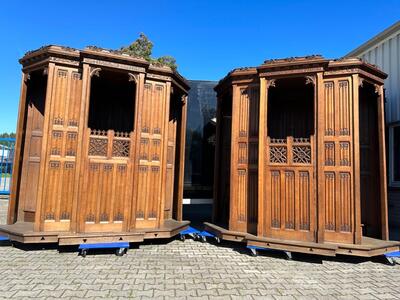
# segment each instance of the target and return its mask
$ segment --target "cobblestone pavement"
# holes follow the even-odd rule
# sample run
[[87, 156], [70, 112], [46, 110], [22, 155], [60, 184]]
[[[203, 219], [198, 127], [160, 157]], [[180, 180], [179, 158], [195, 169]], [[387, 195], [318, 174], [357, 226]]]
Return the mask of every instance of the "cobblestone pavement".
[[111, 253], [99, 253], [82, 258], [70, 249], [59, 251], [55, 249], [22, 249], [0, 246], [0, 298], [117, 298], [125, 298], [129, 297], [171, 299], [181, 298], [206, 299], [377, 299], [391, 299], [400, 298], [400, 265], [393, 266], [385, 265], [382, 259], [367, 260], [347, 257], [327, 258], [308, 256], [299, 256], [291, 261], [285, 260], [280, 253], [272, 253], [251, 257], [240, 244], [223, 244], [219, 246], [211, 243], [200, 243], [190, 239], [183, 243], [178, 240], [141, 245], [136, 249], [132, 249], [123, 257], [118, 257]]

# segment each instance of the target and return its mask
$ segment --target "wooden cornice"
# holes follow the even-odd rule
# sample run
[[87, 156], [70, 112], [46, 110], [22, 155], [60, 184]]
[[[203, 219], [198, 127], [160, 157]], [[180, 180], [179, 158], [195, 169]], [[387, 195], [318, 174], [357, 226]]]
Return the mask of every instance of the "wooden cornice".
[[144, 59], [125, 54], [118, 50], [110, 50], [91, 46], [81, 50], [69, 47], [53, 45], [48, 45], [32, 51], [27, 52], [19, 61], [22, 64], [24, 72], [29, 72], [30, 70], [44, 67], [50, 62], [60, 65], [79, 67], [86, 63], [95, 67], [117, 69], [124, 70], [129, 72], [146, 73], [148, 77], [155, 80], [170, 81], [184, 94], [188, 94], [189, 86], [187, 80], [176, 71], [166, 66], [153, 65]]

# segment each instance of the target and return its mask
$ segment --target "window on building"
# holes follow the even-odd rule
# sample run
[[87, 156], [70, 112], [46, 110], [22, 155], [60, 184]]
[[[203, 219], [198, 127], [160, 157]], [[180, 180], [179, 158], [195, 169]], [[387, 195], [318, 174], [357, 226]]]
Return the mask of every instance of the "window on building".
[[395, 125], [397, 126], [391, 126], [389, 130], [390, 145], [390, 165], [391, 169], [390, 176], [390, 181], [392, 186], [399, 186], [400, 188], [400, 124]]

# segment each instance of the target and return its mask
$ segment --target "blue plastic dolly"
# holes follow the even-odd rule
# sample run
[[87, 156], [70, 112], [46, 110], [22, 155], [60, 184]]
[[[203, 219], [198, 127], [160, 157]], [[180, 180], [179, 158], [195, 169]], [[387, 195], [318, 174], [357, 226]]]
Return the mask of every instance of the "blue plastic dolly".
[[0, 236], [0, 242], [3, 242], [10, 241], [8, 237], [4, 236]]
[[[256, 252], [259, 250], [265, 251], [269, 251], [274, 252], [279, 251], [281, 250], [278, 250], [267, 248], [255, 246], [248, 245], [247, 248], [250, 249], [252, 257], [253, 256], [257, 256], [258, 253]], [[288, 260], [292, 260], [292, 253], [290, 251], [286, 251], [282, 250], [286, 256], [286, 257]]]
[[218, 244], [221, 242], [220, 238], [217, 236], [207, 231], [203, 231], [198, 234], [199, 236], [200, 241], [202, 242], [206, 242], [207, 238], [207, 237], [211, 237], [215, 239]]
[[195, 240], [197, 240], [199, 236], [200, 232], [200, 231], [190, 226], [188, 228], [180, 232], [180, 239], [183, 243], [186, 239], [186, 235], [192, 236], [191, 237]]
[[88, 250], [93, 249], [116, 249], [116, 255], [118, 256], [122, 256], [126, 253], [129, 248], [129, 242], [115, 242], [113, 243], [102, 243], [84, 244], [80, 244], [79, 246], [80, 254], [82, 257], [86, 257]]
[[397, 252], [392, 252], [384, 254], [384, 255], [389, 263], [389, 264], [394, 265], [397, 263], [398, 264], [400, 264], [399, 261], [394, 260], [396, 259], [400, 259], [400, 251], [395, 251]]
[[12, 247], [14, 246], [13, 242], [8, 238], [10, 237], [4, 236], [0, 236], [0, 246], [12, 246]]

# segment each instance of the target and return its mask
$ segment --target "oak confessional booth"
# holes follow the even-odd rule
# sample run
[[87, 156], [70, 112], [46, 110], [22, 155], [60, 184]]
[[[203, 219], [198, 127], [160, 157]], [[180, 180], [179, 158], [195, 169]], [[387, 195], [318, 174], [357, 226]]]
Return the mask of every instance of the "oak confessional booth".
[[384, 97], [383, 82], [387, 75], [375, 67], [357, 59], [326, 60], [320, 56], [270, 60], [258, 67], [234, 69], [215, 88], [218, 94], [214, 210], [212, 223], [206, 223], [206, 229], [223, 239], [246, 242], [249, 246], [334, 256], [340, 254], [371, 256], [399, 249], [399, 243], [388, 241], [385, 147]]
[[47, 46], [26, 54], [20, 61], [23, 67], [23, 74], [18, 123], [14, 170], [8, 217], [8, 225], [0, 226], [0, 232], [9, 236], [11, 240], [27, 243], [43, 243], [76, 244], [103, 241], [123, 241], [136, 242], [148, 238], [166, 238], [177, 234], [188, 226], [188, 222], [182, 220], [182, 199], [187, 92], [189, 88], [185, 79], [170, 68], [149, 64], [146, 60], [113, 51], [92, 47], [81, 50], [57, 46]]

